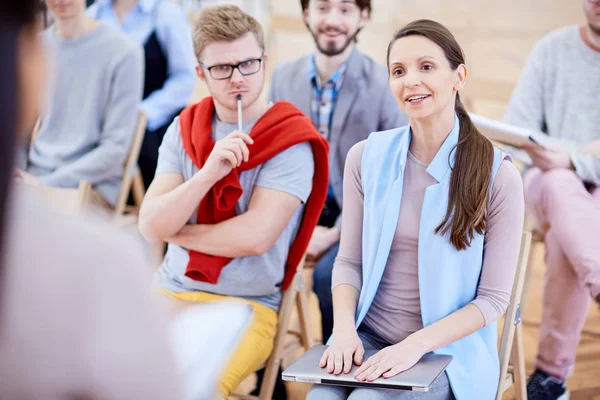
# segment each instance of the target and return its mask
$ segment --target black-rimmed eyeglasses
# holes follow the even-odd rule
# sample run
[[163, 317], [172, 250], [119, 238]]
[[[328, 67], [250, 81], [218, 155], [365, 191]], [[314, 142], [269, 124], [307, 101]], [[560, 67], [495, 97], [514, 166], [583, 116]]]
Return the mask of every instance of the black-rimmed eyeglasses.
[[220, 80], [229, 79], [232, 75], [234, 70], [237, 69], [241, 75], [246, 76], [251, 75], [256, 73], [260, 70], [261, 64], [263, 60], [264, 54], [259, 58], [246, 60], [241, 62], [237, 64], [218, 64], [220, 65], [207, 66], [200, 62], [200, 66], [208, 70], [212, 78], [216, 80]]

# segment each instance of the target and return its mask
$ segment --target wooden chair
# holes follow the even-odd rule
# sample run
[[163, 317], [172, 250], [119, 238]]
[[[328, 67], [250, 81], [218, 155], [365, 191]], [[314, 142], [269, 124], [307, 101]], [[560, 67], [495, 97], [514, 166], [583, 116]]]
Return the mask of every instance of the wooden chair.
[[[530, 255], [527, 270], [525, 276], [521, 306], [522, 314], [524, 309], [527, 298], [529, 284], [536, 260], [535, 254], [539, 251], [545, 251], [545, 244], [544, 240], [545, 234], [533, 221], [533, 220], [526, 215], [525, 220], [525, 230], [530, 231], [532, 234]], [[527, 323], [539, 326], [538, 322], [527, 321]]]
[[528, 266], [532, 234], [528, 232], [524, 232], [522, 236], [521, 247], [511, 295], [510, 304], [505, 317], [500, 344], [499, 352], [500, 364], [500, 372], [499, 385], [496, 397], [496, 400], [501, 400], [504, 392], [515, 384], [515, 395], [517, 400], [527, 400], [526, 383], [525, 361], [523, 345], [523, 330], [521, 318], [521, 303], [525, 278]]
[[[256, 396], [237, 394], [232, 394], [229, 399], [250, 399], [267, 400], [272, 398], [277, 376], [279, 372], [279, 368], [284, 359], [294, 355], [301, 347], [306, 351], [315, 344], [312, 337], [312, 333], [309, 317], [308, 300], [306, 293], [303, 289], [304, 283], [303, 284], [302, 272], [304, 264], [304, 257], [299, 265], [293, 281], [289, 288], [284, 293], [279, 312], [277, 332], [274, 341], [274, 346], [271, 354], [265, 365], [258, 369], [266, 368], [264, 377], [258, 397]], [[296, 307], [300, 324], [300, 331], [290, 330], [290, 322], [294, 306]]]
[[[119, 195], [115, 207], [115, 216], [120, 216], [126, 213], [138, 214], [145, 193], [145, 189], [140, 170], [136, 169], [140, 151], [146, 129], [147, 118], [141, 111], [139, 114], [134, 136], [126, 161]], [[127, 202], [131, 192], [135, 206], [128, 206]]]
[[40, 185], [38, 186], [32, 186], [27, 184], [19, 183], [18, 184], [23, 191], [40, 193], [46, 197], [48, 201], [56, 205], [56, 210], [62, 214], [67, 215], [76, 215], [82, 211], [87, 203], [89, 204], [93, 195], [92, 190], [92, 185], [88, 182], [80, 182], [78, 189], [69, 189], [52, 187]]
[[[113, 209], [115, 220], [120, 223], [124, 223], [121, 216], [126, 213], [137, 215], [145, 194], [145, 190], [141, 174], [139, 170], [134, 174], [146, 128], [147, 120], [146, 116], [141, 112], [139, 113], [132, 143], [128, 152], [123, 172], [123, 176], [117, 201]], [[55, 198], [62, 196], [66, 198], [72, 197], [77, 198], [78, 196], [85, 195], [85, 203], [92, 199], [102, 197], [96, 193], [89, 182], [80, 182], [79, 189], [72, 189], [44, 188], [46, 192], [56, 191]], [[34, 141], [40, 126], [40, 119], [38, 119], [34, 127], [31, 139], [31, 144]], [[127, 202], [131, 192], [135, 205], [128, 207]], [[106, 207], [110, 207], [105, 201]], [[85, 191], [80, 193], [81, 189]]]

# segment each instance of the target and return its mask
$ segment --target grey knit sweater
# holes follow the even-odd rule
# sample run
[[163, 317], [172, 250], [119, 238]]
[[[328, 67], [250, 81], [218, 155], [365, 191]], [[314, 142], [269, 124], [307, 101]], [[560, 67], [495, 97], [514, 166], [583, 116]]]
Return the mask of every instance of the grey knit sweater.
[[581, 179], [600, 186], [600, 161], [591, 155], [578, 153], [577, 148], [596, 139], [600, 139], [600, 52], [585, 43], [582, 29], [577, 26], [569, 26], [555, 31], [542, 38], [532, 51], [523, 70], [508, 106], [505, 116], [505, 121], [511, 124], [543, 132], [560, 143], [570, 151], [572, 163]]
[[118, 195], [126, 156], [133, 138], [144, 77], [143, 62], [143, 51], [139, 45], [114, 28], [102, 24], [82, 38], [69, 40], [61, 39], [53, 26], [42, 34], [50, 57], [51, 70], [47, 102], [41, 111], [41, 124], [30, 151], [27, 169], [39, 178], [42, 183], [49, 186], [66, 187], [77, 187], [81, 180], [91, 182], [110, 203], [114, 203]]

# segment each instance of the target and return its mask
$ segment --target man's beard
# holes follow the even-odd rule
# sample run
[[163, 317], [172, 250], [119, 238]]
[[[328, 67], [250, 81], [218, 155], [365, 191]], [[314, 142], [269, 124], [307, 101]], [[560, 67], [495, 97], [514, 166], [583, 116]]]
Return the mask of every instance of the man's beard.
[[336, 56], [343, 53], [348, 47], [348, 46], [354, 42], [357, 34], [358, 30], [348, 37], [346, 42], [339, 48], [336, 48], [335, 42], [328, 42], [327, 47], [321, 46], [318, 39], [318, 34], [316, 34], [310, 30], [316, 45], [319, 51], [323, 54], [329, 57]]

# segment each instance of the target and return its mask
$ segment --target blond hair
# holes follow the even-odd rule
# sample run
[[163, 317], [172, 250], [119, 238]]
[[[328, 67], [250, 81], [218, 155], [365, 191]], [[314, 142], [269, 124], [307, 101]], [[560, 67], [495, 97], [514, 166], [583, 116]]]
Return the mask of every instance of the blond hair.
[[264, 34], [261, 26], [256, 19], [245, 13], [238, 7], [234, 5], [224, 5], [215, 7], [208, 7], [204, 9], [194, 23], [193, 32], [194, 51], [197, 59], [200, 61], [200, 57], [206, 46], [214, 42], [229, 42], [234, 41], [249, 33], [253, 33], [260, 47], [264, 50]]

